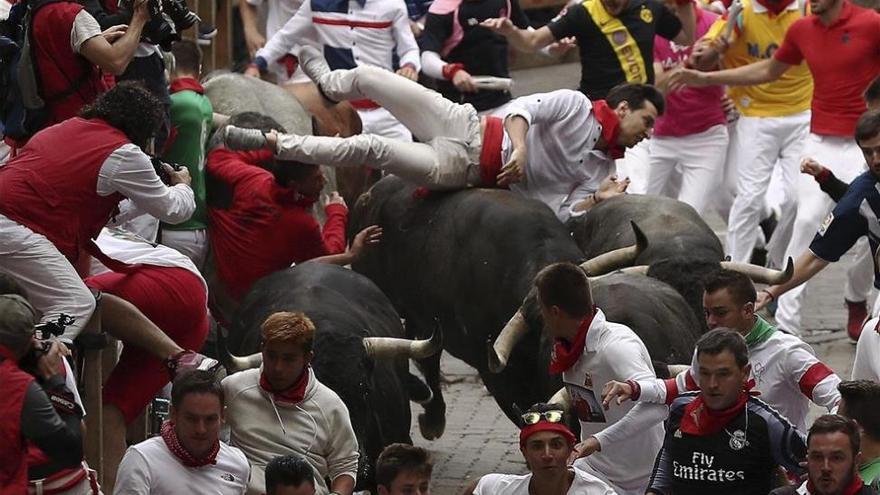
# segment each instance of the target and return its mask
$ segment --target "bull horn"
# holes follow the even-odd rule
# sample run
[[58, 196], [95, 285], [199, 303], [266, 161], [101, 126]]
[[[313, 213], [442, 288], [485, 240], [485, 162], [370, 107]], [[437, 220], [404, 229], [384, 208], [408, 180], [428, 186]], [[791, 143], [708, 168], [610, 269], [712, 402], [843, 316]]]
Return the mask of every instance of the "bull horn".
[[570, 411], [572, 408], [572, 404], [571, 397], [565, 386], [558, 391], [549, 399], [548, 404], [557, 404], [562, 405], [565, 411]]
[[383, 337], [363, 337], [363, 344], [368, 356], [375, 359], [404, 357], [408, 359], [423, 359], [432, 356], [441, 350], [442, 344], [442, 334], [436, 330], [428, 340], [413, 340], [401, 338]]
[[625, 267], [610, 273], [596, 277], [590, 277], [591, 282], [592, 281], [613, 275], [617, 274], [630, 275], [641, 275], [646, 276], [649, 269], [649, 265], [636, 265], [638, 266]]
[[260, 367], [262, 364], [262, 353], [256, 353], [246, 356], [237, 356], [230, 354], [228, 356], [226, 365], [228, 373], [231, 374], [237, 372]]
[[794, 269], [793, 259], [789, 256], [785, 270], [775, 270], [748, 263], [740, 263], [728, 261], [721, 262], [721, 267], [725, 269], [741, 273], [747, 275], [753, 282], [771, 285], [778, 285], [786, 282], [791, 279]]
[[495, 340], [488, 351], [488, 362], [489, 370], [493, 373], [499, 373], [505, 369], [509, 357], [517, 343], [527, 334], [529, 328], [520, 308], [508, 322]]
[[613, 250], [590, 259], [581, 264], [580, 267], [585, 271], [588, 276], [599, 276], [620, 268], [632, 265], [637, 257], [644, 251], [648, 244], [647, 238], [635, 222], [630, 221], [636, 239], [636, 243], [626, 247]]

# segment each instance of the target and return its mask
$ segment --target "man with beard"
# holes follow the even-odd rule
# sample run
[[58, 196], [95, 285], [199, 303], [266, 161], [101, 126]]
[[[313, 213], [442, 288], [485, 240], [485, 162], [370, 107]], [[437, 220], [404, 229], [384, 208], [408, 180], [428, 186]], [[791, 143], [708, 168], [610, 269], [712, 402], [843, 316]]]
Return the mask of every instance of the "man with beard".
[[789, 486], [773, 490], [769, 495], [877, 495], [876, 491], [863, 483], [858, 473], [858, 467], [861, 457], [858, 427], [854, 421], [838, 415], [826, 415], [817, 419], [810, 429], [807, 442], [807, 461], [808, 479], [799, 487]]

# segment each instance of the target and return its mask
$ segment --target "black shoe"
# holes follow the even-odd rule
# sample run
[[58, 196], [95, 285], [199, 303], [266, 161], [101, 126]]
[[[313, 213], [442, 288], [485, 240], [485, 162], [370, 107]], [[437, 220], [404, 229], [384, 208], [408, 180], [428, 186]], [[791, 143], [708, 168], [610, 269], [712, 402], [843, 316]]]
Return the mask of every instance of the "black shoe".
[[200, 21], [199, 16], [190, 10], [187, 6], [185, 0], [163, 0], [163, 10], [170, 17], [174, 24], [178, 33], [190, 28]]
[[208, 22], [204, 21], [199, 21], [198, 32], [198, 41], [200, 42], [207, 41], [208, 43], [215, 38], [218, 33], [217, 28], [212, 24]]
[[764, 235], [765, 239], [765, 244], [769, 242], [778, 224], [779, 216], [775, 209], [772, 209], [770, 216], [762, 220], [759, 225]]

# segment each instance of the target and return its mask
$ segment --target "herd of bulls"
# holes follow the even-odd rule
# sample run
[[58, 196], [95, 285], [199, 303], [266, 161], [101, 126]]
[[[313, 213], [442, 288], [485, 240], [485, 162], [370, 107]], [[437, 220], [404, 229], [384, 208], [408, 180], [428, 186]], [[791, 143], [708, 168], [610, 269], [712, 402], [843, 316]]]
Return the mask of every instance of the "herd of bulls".
[[[542, 331], [541, 315], [531, 286], [536, 273], [549, 264], [563, 261], [579, 263], [590, 276], [594, 300], [610, 320], [630, 326], [646, 344], [659, 376], [667, 375], [667, 364], [689, 363], [696, 339], [706, 330], [703, 314], [701, 278], [722, 265], [747, 272], [757, 282], [776, 283], [791, 275], [791, 263], [784, 272], [726, 262], [720, 241], [693, 208], [672, 199], [635, 195], [619, 196], [563, 226], [545, 205], [504, 190], [474, 189], [417, 197], [414, 186], [389, 175], [360, 196], [351, 213], [349, 235], [369, 225], [380, 225], [384, 231], [382, 240], [349, 269], [309, 262], [268, 276], [257, 283], [240, 306], [225, 338], [229, 353], [246, 356], [259, 351], [259, 326], [270, 313], [286, 310], [304, 311], [317, 325], [313, 367], [317, 377], [337, 393], [348, 407], [361, 450], [358, 486], [371, 486], [374, 461], [385, 444], [410, 441], [410, 400], [423, 404], [419, 425], [422, 436], [431, 440], [444, 434], [446, 407], [440, 385], [440, 347], [475, 368], [489, 391], [508, 418], [536, 402], [546, 401], [561, 388], [561, 380], [547, 372], [552, 343]], [[283, 105], [270, 100], [293, 100], [282, 90], [258, 81], [233, 80], [224, 75], [222, 84], [206, 83], [207, 93], [220, 113], [253, 110], [245, 101], [257, 94], [267, 112], [287, 127], [292, 116], [275, 114]], [[414, 359], [425, 380], [410, 373], [407, 360]], [[229, 363], [231, 367], [249, 366], [248, 358]], [[298, 127], [307, 114], [299, 107]]]

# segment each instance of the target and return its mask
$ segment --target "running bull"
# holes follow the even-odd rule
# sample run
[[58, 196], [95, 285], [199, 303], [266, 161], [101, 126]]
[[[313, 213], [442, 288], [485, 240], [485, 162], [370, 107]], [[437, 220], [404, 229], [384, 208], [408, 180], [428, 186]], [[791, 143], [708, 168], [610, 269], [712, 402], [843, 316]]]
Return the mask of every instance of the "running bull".
[[426, 358], [440, 351], [441, 345], [439, 333], [428, 340], [417, 341], [407, 340], [400, 318], [388, 299], [371, 281], [355, 272], [335, 265], [316, 263], [305, 263], [295, 267], [277, 272], [258, 281], [244, 299], [233, 320], [227, 341], [228, 350], [233, 354], [250, 355], [242, 358], [231, 357], [227, 367], [232, 371], [260, 366], [260, 326], [270, 314], [281, 311], [302, 311], [313, 321], [316, 328], [312, 366], [317, 379], [336, 392], [348, 408], [360, 451], [357, 478], [357, 489], [375, 489], [375, 462], [382, 449], [388, 444], [397, 442], [412, 443], [409, 432], [411, 423], [410, 400], [430, 398], [430, 391], [408, 371], [408, 358]]
[[[584, 257], [567, 230], [544, 204], [501, 190], [473, 189], [449, 193], [433, 193], [425, 199], [414, 198], [414, 187], [395, 177], [386, 177], [360, 198], [355, 207], [349, 227], [352, 233], [367, 225], [377, 224], [383, 227], [383, 242], [353, 266], [380, 286], [404, 318], [410, 337], [426, 338], [438, 322], [444, 335], [444, 349], [477, 369], [485, 385], [505, 413], [513, 420], [518, 408], [524, 409], [536, 402], [545, 401], [560, 388], [560, 380], [547, 374], [551, 342], [543, 336], [541, 316], [531, 292], [533, 279], [541, 268], [558, 261], [582, 262]], [[700, 327], [684, 301], [673, 289], [658, 281], [648, 281], [642, 276], [615, 274], [594, 279], [595, 298], [609, 319], [627, 324], [642, 337], [654, 359], [669, 362], [688, 362]], [[439, 386], [439, 354], [418, 362], [434, 394], [419, 421], [423, 437], [439, 438], [445, 426], [445, 404]], [[488, 348], [525, 298], [528, 305], [520, 332], [508, 339], [503, 361], [510, 364], [497, 374], [490, 371], [489, 358], [498, 356]], [[643, 239], [639, 244], [608, 253], [585, 262], [582, 267], [594, 276], [631, 263], [646, 246]]]
[[645, 274], [663, 281], [675, 288], [685, 299], [700, 323], [703, 332], [706, 328], [702, 303], [704, 277], [721, 266], [748, 274], [755, 282], [775, 284], [790, 277], [793, 266], [790, 261], [785, 271], [780, 272], [749, 264], [725, 262], [723, 246], [713, 231], [691, 206], [671, 198], [642, 195], [621, 195], [605, 201], [591, 209], [588, 214], [575, 218], [568, 222], [568, 228], [587, 258], [631, 244], [635, 239], [629, 224], [634, 222], [641, 226], [649, 244], [634, 260], [635, 265], [628, 272]]

